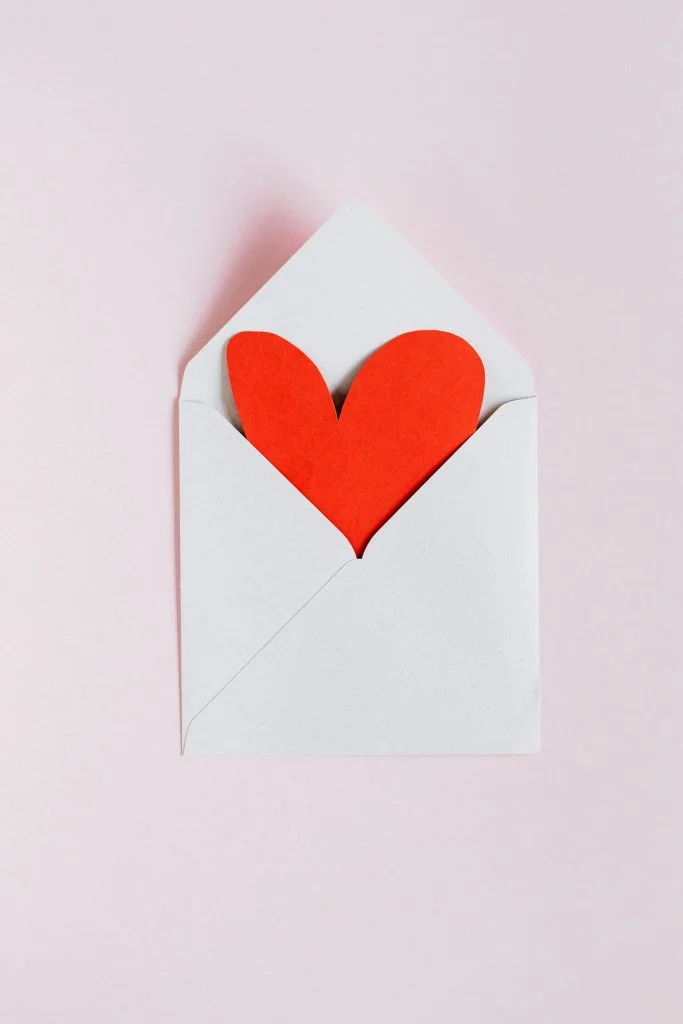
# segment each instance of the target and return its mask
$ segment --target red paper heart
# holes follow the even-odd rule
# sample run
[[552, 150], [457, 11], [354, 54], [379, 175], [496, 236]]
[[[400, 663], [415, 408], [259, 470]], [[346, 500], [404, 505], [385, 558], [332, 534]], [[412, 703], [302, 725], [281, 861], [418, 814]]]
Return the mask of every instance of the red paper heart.
[[264, 332], [242, 332], [231, 338], [227, 350], [227, 361], [232, 391], [247, 439], [348, 538], [359, 558], [372, 535], [476, 429], [483, 399], [484, 367], [477, 353], [465, 340], [447, 332], [426, 330], [403, 334], [382, 346], [365, 362], [355, 378], [338, 417], [329, 390], [316, 366], [304, 353], [280, 336]]

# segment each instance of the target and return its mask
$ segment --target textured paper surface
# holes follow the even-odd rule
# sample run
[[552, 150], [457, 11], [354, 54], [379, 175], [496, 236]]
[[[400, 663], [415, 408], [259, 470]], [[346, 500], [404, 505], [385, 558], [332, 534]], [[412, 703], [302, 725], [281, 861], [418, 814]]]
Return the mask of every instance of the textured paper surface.
[[[538, 748], [535, 426], [532, 376], [524, 361], [397, 236], [364, 208], [349, 206], [334, 216], [187, 366], [181, 397], [181, 555], [183, 727], [187, 753], [521, 753]], [[346, 538], [239, 433], [225, 368], [225, 344], [240, 330], [270, 330], [288, 338], [316, 363], [332, 393], [355, 375], [358, 365], [383, 341], [426, 326], [465, 337], [481, 357], [487, 374], [481, 427], [372, 538], [360, 562]]]
[[232, 337], [226, 349], [230, 384], [244, 431], [250, 442], [348, 538], [359, 557], [373, 534], [476, 429], [484, 390], [484, 367], [475, 350], [462, 339], [445, 332], [419, 331], [404, 334], [384, 344], [368, 358], [354, 379], [338, 415], [327, 385], [312, 360], [285, 339], [265, 332], [244, 332]]
[[529, 753], [538, 749], [535, 522], [535, 398], [506, 404], [393, 516], [370, 543], [362, 560], [344, 558], [335, 574], [253, 660], [229, 682], [190, 727], [186, 747], [187, 753], [361, 754]]

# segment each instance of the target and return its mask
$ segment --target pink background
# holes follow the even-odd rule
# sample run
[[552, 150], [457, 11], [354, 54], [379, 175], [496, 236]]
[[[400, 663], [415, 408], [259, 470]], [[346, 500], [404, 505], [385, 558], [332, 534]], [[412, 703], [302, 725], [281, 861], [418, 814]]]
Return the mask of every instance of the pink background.
[[[589, 0], [511, 4], [501, 0], [214, 2], [2, 0], [0, 7], [2, 447], [0, 927], [0, 1016], [10, 1024], [56, 1021], [140, 1024], [381, 1021], [494, 1024], [677, 1023], [682, 1019], [681, 766], [681, 338], [683, 11], [680, 0]], [[535, 368], [540, 398], [544, 754], [517, 759], [181, 759], [179, 755], [174, 432], [179, 375], [188, 358], [340, 202], [352, 197], [371, 203], [519, 347]]]

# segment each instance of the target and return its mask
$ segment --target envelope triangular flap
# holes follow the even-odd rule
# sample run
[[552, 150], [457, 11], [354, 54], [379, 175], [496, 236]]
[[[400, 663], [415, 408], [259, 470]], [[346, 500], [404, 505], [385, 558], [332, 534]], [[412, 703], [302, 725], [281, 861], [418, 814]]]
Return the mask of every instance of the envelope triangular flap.
[[183, 400], [180, 411], [181, 451], [181, 507], [182, 710], [184, 732], [190, 721], [240, 667], [348, 560], [356, 557], [349, 543], [289, 482], [210, 406]]
[[538, 750], [538, 712], [535, 399], [525, 399], [504, 406], [435, 474], [372, 540], [362, 561], [351, 561], [251, 660], [194, 720], [187, 735], [187, 753], [320, 754], [439, 754], [530, 753]]
[[372, 351], [403, 332], [425, 329], [446, 330], [463, 337], [477, 350], [485, 365], [486, 383], [481, 421], [504, 402], [535, 394], [531, 370], [514, 348], [475, 311], [392, 229], [362, 204], [347, 204], [328, 220], [275, 275], [187, 365], [180, 398], [208, 403], [234, 423], [238, 422], [227, 379], [224, 354], [226, 342], [239, 331], [250, 330], [277, 332], [304, 351], [317, 365], [331, 390], [346, 389], [357, 369]]

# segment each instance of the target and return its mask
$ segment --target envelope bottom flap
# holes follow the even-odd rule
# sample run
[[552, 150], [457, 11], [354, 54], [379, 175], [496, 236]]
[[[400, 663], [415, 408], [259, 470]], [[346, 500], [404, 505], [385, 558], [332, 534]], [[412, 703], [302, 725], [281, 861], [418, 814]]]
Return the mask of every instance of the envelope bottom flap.
[[227, 682], [354, 553], [347, 541], [215, 410], [200, 403], [180, 401], [180, 497], [182, 649], [182, 707], [184, 728]]

